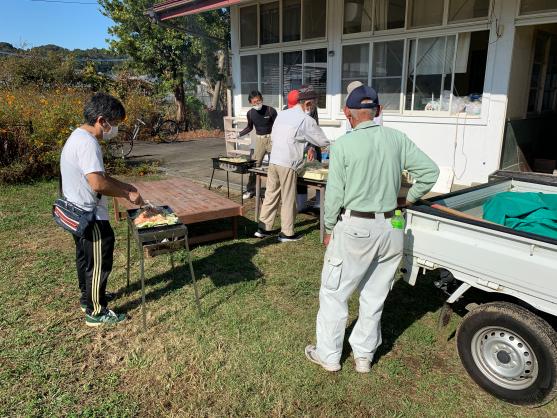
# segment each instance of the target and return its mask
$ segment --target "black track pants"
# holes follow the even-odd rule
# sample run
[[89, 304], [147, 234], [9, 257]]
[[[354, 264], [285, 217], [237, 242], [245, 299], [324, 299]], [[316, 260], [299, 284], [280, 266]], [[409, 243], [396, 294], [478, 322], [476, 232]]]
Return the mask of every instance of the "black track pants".
[[109, 221], [96, 221], [88, 230], [84, 237], [80, 238], [74, 236], [74, 240], [76, 245], [76, 265], [80, 290], [81, 294], [80, 303], [87, 306], [86, 313], [92, 315], [98, 315], [106, 309], [107, 303], [105, 296], [107, 281], [113, 266], [113, 254], [115, 237]]

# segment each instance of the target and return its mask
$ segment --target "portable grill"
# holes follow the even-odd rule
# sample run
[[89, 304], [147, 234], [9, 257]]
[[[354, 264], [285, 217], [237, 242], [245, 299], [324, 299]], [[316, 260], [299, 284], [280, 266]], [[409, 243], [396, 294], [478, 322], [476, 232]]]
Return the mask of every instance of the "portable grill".
[[[188, 240], [188, 231], [186, 225], [180, 222], [172, 225], [165, 225], [142, 228], [138, 228], [133, 221], [138, 216], [142, 209], [129, 209], [127, 213], [128, 232], [127, 239], [127, 285], [129, 288], [130, 276], [130, 270], [131, 242], [132, 236], [135, 241], [139, 250], [141, 289], [142, 319], [143, 329], [146, 329], [145, 295], [144, 280], [144, 262], [145, 256], [152, 257], [169, 253], [173, 276], [175, 268], [173, 254], [174, 252], [185, 248], [188, 255], [188, 262], [193, 283], [197, 307], [201, 315], [201, 308], [197, 286], [191, 258]], [[161, 208], [167, 213], [173, 213], [172, 209], [166, 205]]]
[[241, 203], [243, 206], [243, 187], [244, 183], [243, 179], [243, 175], [248, 173], [251, 168], [255, 167], [256, 160], [245, 160], [238, 162], [223, 160], [231, 157], [218, 156], [220, 157], [213, 157], [212, 160], [213, 169], [209, 186], [209, 190], [211, 189], [212, 183], [214, 176], [215, 170], [222, 170], [226, 171], [227, 191], [227, 197], [230, 198], [229, 173], [232, 172], [240, 175], [241, 179], [241, 187], [240, 191], [241, 199]]
[[217, 169], [224, 170], [228, 172], [232, 172], [240, 174], [245, 174], [249, 172], [247, 171], [255, 166], [255, 160], [245, 160], [241, 162], [237, 162], [222, 160], [229, 157], [220, 156], [212, 158], [213, 164], [213, 170]]

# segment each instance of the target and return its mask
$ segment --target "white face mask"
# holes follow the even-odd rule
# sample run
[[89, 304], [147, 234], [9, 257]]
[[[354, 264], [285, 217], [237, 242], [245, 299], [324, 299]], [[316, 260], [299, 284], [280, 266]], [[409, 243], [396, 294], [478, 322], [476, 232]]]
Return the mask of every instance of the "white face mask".
[[260, 104], [252, 106], [253, 109], [257, 111], [261, 110], [263, 106], [262, 104]]
[[311, 115], [311, 110], [305, 110], [305, 114], [307, 115]]
[[105, 140], [109, 140], [115, 138], [118, 134], [118, 126], [115, 127], [111, 126], [107, 121], [107, 125], [111, 127], [110, 128], [108, 132], [105, 132], [103, 128], [103, 139]]

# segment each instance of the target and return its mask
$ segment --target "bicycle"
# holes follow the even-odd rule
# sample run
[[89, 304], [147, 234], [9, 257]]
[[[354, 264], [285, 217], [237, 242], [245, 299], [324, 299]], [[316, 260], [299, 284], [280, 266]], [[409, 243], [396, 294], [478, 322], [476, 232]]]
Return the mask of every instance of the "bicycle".
[[135, 123], [132, 132], [125, 128], [119, 129], [118, 135], [114, 138], [108, 141], [107, 148], [110, 154], [114, 158], [120, 158], [125, 159], [132, 151], [134, 142], [138, 137], [142, 126], [146, 126], [145, 122], [138, 118]]
[[177, 122], [173, 120], [168, 119], [164, 120], [162, 115], [158, 115], [156, 120], [151, 129], [151, 136], [155, 136], [158, 137], [159, 141], [166, 143], [171, 143], [175, 142], [178, 137], [179, 131], [179, 127]]

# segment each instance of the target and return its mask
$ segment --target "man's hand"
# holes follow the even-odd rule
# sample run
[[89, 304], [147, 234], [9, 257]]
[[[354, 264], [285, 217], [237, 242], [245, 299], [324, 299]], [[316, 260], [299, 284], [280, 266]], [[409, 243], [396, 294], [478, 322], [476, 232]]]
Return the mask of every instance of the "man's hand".
[[401, 197], [397, 198], [397, 207], [400, 208], [405, 208], [411, 205], [412, 203], [413, 202], [409, 202], [405, 197]]
[[314, 160], [315, 160], [316, 154], [315, 148], [311, 147], [308, 147], [307, 154], [307, 161], [310, 162]]
[[144, 205], [144, 202], [142, 196], [136, 191], [129, 191], [128, 196], [129, 197], [127, 197], [130, 202], [136, 205], [140, 206]]
[[326, 246], [328, 246], [331, 238], [331, 234], [325, 234], [324, 237], [323, 244]]

